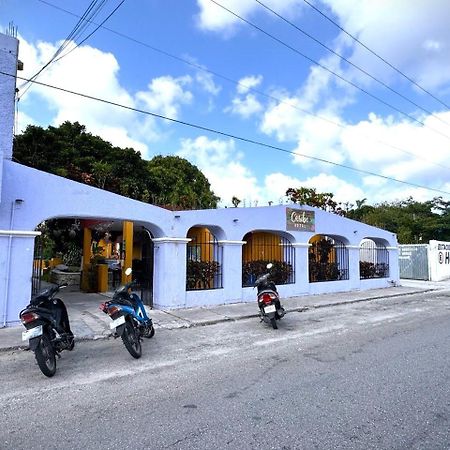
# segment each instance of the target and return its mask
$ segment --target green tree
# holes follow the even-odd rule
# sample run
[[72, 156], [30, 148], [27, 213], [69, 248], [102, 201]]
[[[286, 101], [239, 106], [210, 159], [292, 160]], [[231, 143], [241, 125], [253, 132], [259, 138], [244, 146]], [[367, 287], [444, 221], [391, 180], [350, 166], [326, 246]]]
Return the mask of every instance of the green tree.
[[233, 196], [232, 199], [232, 203], [234, 207], [238, 207], [238, 206], [241, 202], [241, 200], [235, 196]]
[[155, 157], [147, 163], [148, 180], [148, 191], [153, 194], [157, 204], [172, 207], [176, 209], [198, 209], [215, 208], [219, 199], [211, 190], [209, 181], [197, 167], [186, 160], [177, 156], [162, 156], [160, 155]]
[[450, 203], [443, 200], [441, 196], [425, 202], [419, 202], [410, 197], [408, 199], [394, 202], [383, 202], [374, 206], [362, 205], [360, 207], [349, 212], [348, 217], [375, 226], [391, 231], [397, 234], [398, 240], [400, 244], [425, 243], [432, 239], [445, 241], [450, 240]]
[[57, 127], [50, 126], [46, 129], [36, 126], [28, 126], [24, 133], [15, 137], [12, 157], [19, 163], [132, 198], [172, 209], [194, 209], [215, 208], [219, 199], [212, 191], [209, 182], [199, 169], [184, 159], [173, 156], [157, 156], [150, 161], [142, 160], [140, 153], [131, 148], [119, 148], [97, 136], [87, 132], [85, 127], [77, 122], [72, 123], [67, 121]]
[[319, 208], [340, 215], [346, 215], [345, 210], [349, 208], [349, 204], [344, 205], [345, 209], [343, 208], [342, 204], [338, 203], [334, 200], [334, 194], [330, 193], [318, 193], [315, 188], [299, 187], [301, 188], [290, 188], [286, 191], [286, 195], [292, 202]]

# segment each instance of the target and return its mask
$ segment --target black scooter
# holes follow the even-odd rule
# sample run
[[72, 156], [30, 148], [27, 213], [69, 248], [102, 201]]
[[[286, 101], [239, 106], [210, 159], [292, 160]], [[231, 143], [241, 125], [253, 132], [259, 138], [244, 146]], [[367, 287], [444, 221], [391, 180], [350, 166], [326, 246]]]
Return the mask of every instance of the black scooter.
[[29, 305], [19, 313], [19, 317], [26, 330], [22, 334], [22, 341], [29, 340], [29, 346], [30, 350], [34, 351], [38, 365], [43, 374], [51, 378], [56, 373], [56, 356], [60, 357], [60, 353], [64, 350], [73, 350], [74, 346], [74, 336], [70, 328], [68, 315], [66, 307], [61, 299], [53, 297], [59, 290], [67, 286], [67, 284], [61, 284], [44, 290], [32, 298]]
[[269, 272], [261, 276], [255, 281], [254, 286], [257, 287], [257, 298], [261, 321], [271, 324], [274, 330], [278, 328], [276, 321], [280, 319], [285, 315], [285, 311], [280, 302], [279, 295], [274, 282], [270, 280], [271, 275], [270, 270], [274, 265], [270, 263], [266, 266]]

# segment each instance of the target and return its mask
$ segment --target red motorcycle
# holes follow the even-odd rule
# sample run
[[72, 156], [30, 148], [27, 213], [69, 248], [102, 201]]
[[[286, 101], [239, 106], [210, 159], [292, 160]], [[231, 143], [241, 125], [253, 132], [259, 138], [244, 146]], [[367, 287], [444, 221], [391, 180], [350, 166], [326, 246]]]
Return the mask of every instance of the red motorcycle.
[[261, 276], [255, 281], [254, 285], [257, 289], [257, 298], [261, 321], [271, 324], [274, 329], [279, 328], [276, 321], [281, 319], [285, 314], [285, 310], [281, 305], [279, 295], [274, 282], [270, 280], [271, 276], [270, 270], [274, 265], [270, 263], [266, 266], [269, 272]]

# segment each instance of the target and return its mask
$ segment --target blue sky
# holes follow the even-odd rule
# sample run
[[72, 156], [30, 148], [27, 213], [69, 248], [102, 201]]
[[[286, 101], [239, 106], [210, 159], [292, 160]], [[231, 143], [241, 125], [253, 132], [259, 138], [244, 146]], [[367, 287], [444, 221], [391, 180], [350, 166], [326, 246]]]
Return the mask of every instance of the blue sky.
[[[450, 201], [450, 180], [450, 72], [450, 3], [446, 0], [383, 0], [307, 0], [338, 25], [332, 23], [302, 0], [125, 0], [109, 20], [84, 43], [40, 74], [38, 81], [260, 142], [288, 151], [282, 152], [82, 98], [37, 85], [27, 90], [19, 80], [19, 130], [32, 123], [45, 127], [76, 120], [85, 125], [88, 131], [122, 147], [132, 147], [148, 159], [157, 154], [175, 154], [187, 158], [204, 172], [225, 207], [234, 195], [251, 205], [281, 202], [288, 187], [312, 186], [321, 192], [333, 192], [337, 200], [352, 202], [366, 197], [369, 204], [413, 197], [421, 201], [440, 195]], [[18, 27], [20, 57], [26, 68], [19, 76], [30, 77], [49, 60], [92, 1], [88, 0], [0, 0], [0, 27], [4, 30], [11, 21]], [[107, 0], [94, 21], [101, 23], [122, 0]], [[343, 29], [394, 66], [394, 70], [346, 34]], [[77, 44], [96, 28], [92, 24], [77, 40]], [[423, 189], [389, 180], [390, 177], [430, 189]], [[285, 21], [270, 12], [263, 4], [279, 14]], [[352, 167], [362, 172], [349, 170], [337, 165]], [[240, 16], [256, 26], [252, 26], [235, 16]], [[401, 74], [415, 81], [414, 85]]]

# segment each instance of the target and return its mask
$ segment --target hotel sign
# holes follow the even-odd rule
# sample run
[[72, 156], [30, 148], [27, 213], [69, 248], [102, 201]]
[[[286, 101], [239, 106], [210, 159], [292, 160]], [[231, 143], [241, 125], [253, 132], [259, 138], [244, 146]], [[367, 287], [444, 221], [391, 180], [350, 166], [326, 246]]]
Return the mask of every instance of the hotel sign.
[[286, 210], [286, 229], [294, 231], [300, 231], [315, 232], [315, 211], [310, 211], [288, 208]]

